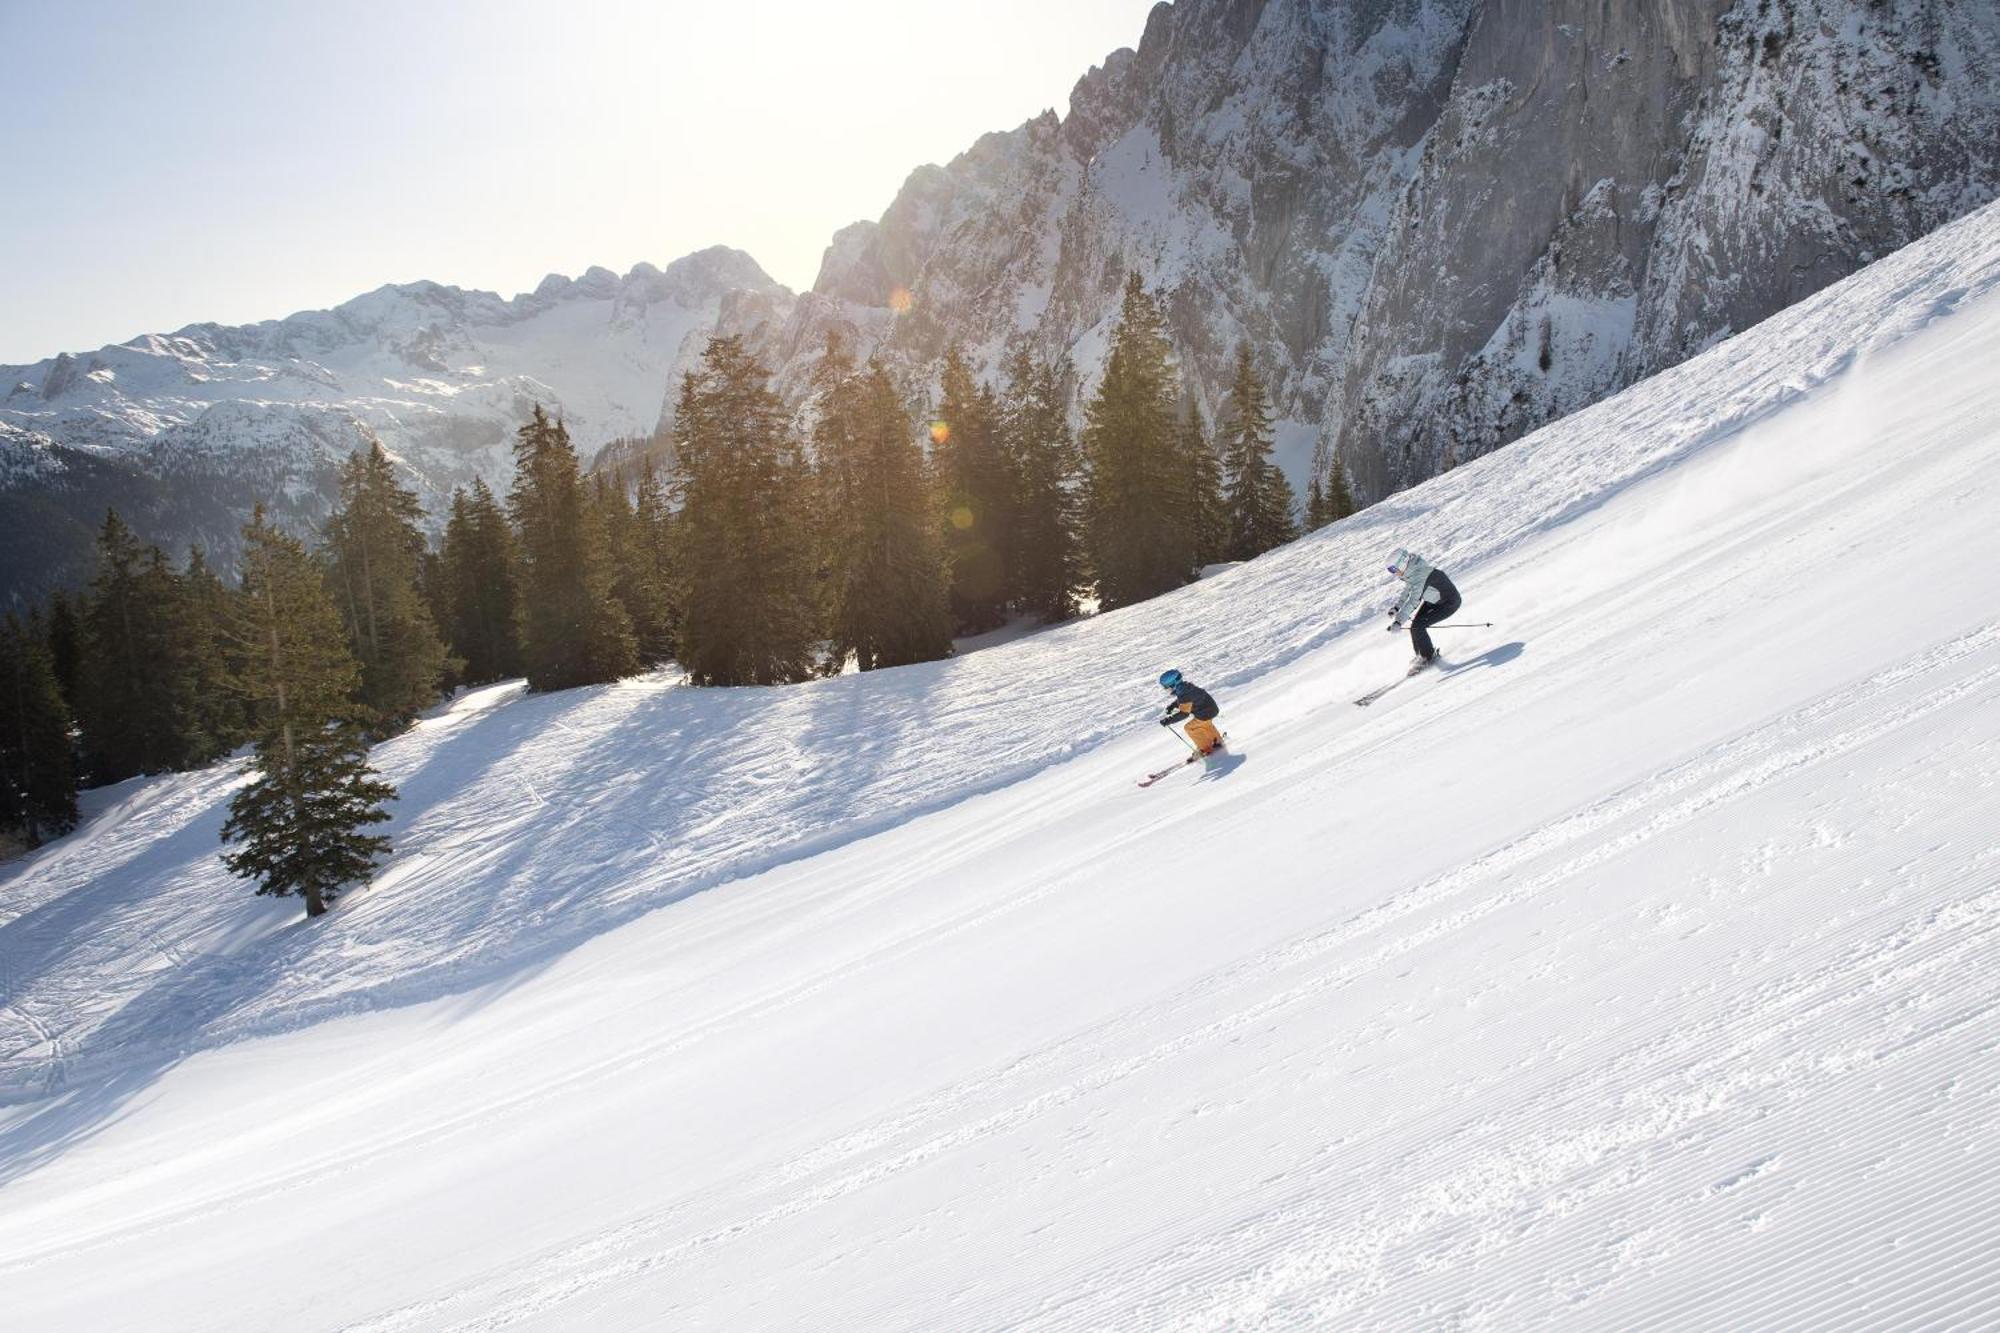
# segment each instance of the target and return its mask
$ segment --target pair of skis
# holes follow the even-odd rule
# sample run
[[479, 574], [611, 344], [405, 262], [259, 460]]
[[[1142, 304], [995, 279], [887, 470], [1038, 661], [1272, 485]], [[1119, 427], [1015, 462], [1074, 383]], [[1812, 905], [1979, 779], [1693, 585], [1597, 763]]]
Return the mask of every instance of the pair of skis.
[[[1353, 701], [1357, 706], [1367, 707], [1395, 689], [1429, 670], [1434, 670], [1440, 674], [1448, 674], [1457, 668], [1453, 664], [1445, 661], [1440, 654], [1425, 665], [1411, 668], [1404, 676], [1367, 693]], [[1494, 628], [1490, 621], [1439, 627], [1446, 630]]]
[[1441, 659], [1423, 669], [1410, 671], [1403, 676], [1357, 698], [1352, 702], [1361, 707], [1367, 707], [1395, 689], [1429, 670], [1446, 670], [1446, 665]]
[[1193, 753], [1172, 765], [1150, 774], [1137, 782], [1140, 788], [1148, 787], [1183, 768], [1210, 758], [1219, 758], [1227, 753], [1226, 742], [1207, 755], [1197, 752]]
[[1137, 783], [1140, 788], [1147, 787], [1187, 766], [1202, 760], [1206, 757], [1198, 753], [1192, 753], [1185, 758], [1168, 767], [1148, 775]]

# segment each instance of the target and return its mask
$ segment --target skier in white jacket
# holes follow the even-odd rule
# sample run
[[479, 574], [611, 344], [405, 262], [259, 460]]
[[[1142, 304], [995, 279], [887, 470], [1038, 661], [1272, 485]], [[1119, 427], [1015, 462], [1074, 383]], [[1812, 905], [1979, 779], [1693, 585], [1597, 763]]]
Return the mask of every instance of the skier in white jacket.
[[1426, 628], [1453, 615], [1461, 606], [1460, 594], [1445, 573], [1414, 552], [1398, 548], [1387, 569], [1391, 575], [1404, 581], [1403, 593], [1396, 605], [1390, 609], [1390, 632], [1395, 632], [1408, 623], [1416, 656], [1410, 667], [1411, 675], [1435, 663], [1438, 654]]

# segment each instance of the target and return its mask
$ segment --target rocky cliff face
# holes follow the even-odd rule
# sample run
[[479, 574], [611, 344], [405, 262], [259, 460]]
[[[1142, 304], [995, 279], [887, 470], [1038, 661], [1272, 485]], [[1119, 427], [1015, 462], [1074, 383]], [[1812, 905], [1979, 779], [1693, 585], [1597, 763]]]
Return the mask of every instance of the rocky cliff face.
[[990, 368], [1014, 336], [1074, 356], [1080, 397], [1096, 379], [1123, 271], [1135, 267], [1166, 299], [1190, 388], [1213, 412], [1237, 341], [1247, 339], [1275, 384], [1282, 459], [1297, 482], [1336, 449], [1368, 499], [1487, 451], [1741, 329], [2000, 193], [2000, 15], [1987, 0], [1670, 0], [1639, 6], [1565, 0], [1182, 0], [1155, 8], [1137, 50], [1117, 53], [1077, 85], [1070, 110], [985, 139], [947, 167], [918, 170], [881, 220], [843, 231], [772, 351], [794, 385], [831, 328], [886, 355], [922, 382], [954, 340]]

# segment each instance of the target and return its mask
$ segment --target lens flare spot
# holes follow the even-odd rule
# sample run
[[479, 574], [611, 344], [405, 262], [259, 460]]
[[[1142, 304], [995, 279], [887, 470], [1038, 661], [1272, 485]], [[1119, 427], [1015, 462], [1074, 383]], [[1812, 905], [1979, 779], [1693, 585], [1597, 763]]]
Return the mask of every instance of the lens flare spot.
[[929, 435], [933, 444], [940, 445], [945, 444], [950, 438], [951, 430], [948, 422], [941, 420], [933, 420], [929, 426]]
[[949, 518], [953, 527], [961, 531], [968, 530], [974, 525], [975, 519], [973, 512], [967, 506], [960, 506], [951, 511]]
[[888, 297], [888, 303], [893, 313], [900, 316], [908, 313], [913, 304], [913, 296], [907, 288], [899, 286], [891, 290]]

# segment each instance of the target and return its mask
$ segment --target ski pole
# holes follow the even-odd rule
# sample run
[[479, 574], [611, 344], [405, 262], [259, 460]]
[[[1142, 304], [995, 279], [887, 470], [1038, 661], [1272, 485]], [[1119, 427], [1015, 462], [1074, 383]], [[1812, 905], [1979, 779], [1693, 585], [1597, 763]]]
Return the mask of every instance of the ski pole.
[[1434, 624], [1426, 627], [1432, 632], [1455, 630], [1468, 630], [1474, 628], [1489, 628], [1494, 627], [1493, 622], [1476, 622], [1471, 623], [1448, 625], [1438, 625]]

